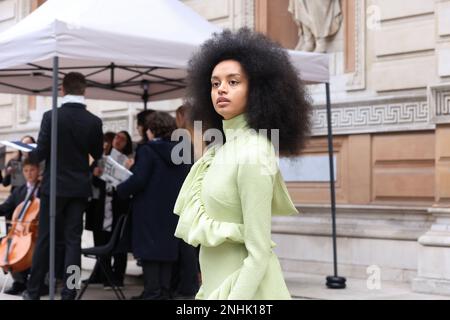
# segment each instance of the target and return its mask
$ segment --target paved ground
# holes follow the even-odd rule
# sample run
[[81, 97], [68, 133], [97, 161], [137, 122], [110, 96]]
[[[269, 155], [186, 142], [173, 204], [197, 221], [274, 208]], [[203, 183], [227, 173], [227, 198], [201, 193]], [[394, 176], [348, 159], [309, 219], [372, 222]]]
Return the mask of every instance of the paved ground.
[[347, 279], [347, 289], [328, 289], [325, 284], [326, 283], [325, 276], [312, 275], [310, 274], [285, 273], [285, 278], [289, 289], [294, 298], [300, 299], [313, 299], [336, 300], [450, 300], [450, 296], [444, 296], [421, 294], [412, 292], [410, 284], [404, 282], [382, 281], [380, 290], [370, 290], [367, 286], [366, 280], [356, 279]]
[[[294, 299], [301, 300], [319, 299], [328, 300], [450, 300], [450, 296], [443, 296], [420, 294], [412, 292], [408, 283], [396, 282], [382, 282], [380, 290], [368, 290], [365, 280], [355, 279], [347, 279], [347, 288], [342, 290], [331, 290], [326, 288], [325, 283], [325, 276], [311, 275], [312, 274], [285, 273], [285, 277], [290, 291]], [[124, 293], [127, 299], [140, 293], [142, 289], [142, 279], [140, 275], [139, 267], [135, 266], [135, 261], [130, 261], [127, 271], [127, 277], [125, 283]], [[115, 300], [116, 298], [112, 290], [105, 291], [101, 285], [91, 285], [84, 295], [83, 300]], [[0, 293], [0, 300], [16, 300], [21, 298]], [[0, 285], [4, 285], [5, 275], [0, 274]], [[83, 271], [83, 278], [87, 277], [89, 271]], [[11, 284], [9, 278], [7, 287]], [[44, 297], [41, 299], [48, 299], [48, 297]]]
[[[347, 288], [342, 290], [332, 290], [325, 287], [325, 275], [321, 276], [308, 274], [290, 273], [285, 273], [285, 278], [289, 289], [294, 299], [356, 300], [377, 300], [381, 299], [392, 300], [450, 300], [450, 296], [443, 296], [420, 294], [412, 292], [409, 283], [386, 281], [382, 282], [380, 290], [368, 290], [366, 280], [356, 279], [347, 279]], [[135, 260], [130, 260], [127, 267], [127, 276], [125, 282], [124, 295], [128, 298], [137, 295], [141, 292], [142, 288], [141, 268], [137, 266]], [[112, 300], [116, 298], [113, 292], [104, 290], [102, 285], [91, 285], [86, 292], [83, 299], [88, 300]], [[7, 289], [11, 283], [11, 278], [0, 272], [0, 300], [16, 300], [22, 298], [1, 293], [4, 282]], [[93, 259], [83, 258], [82, 265], [87, 270], [83, 270], [82, 279], [87, 278], [89, 274], [89, 269], [93, 267]], [[83, 233], [83, 247], [88, 247], [92, 245], [92, 235], [88, 232]], [[43, 299], [48, 299], [48, 297], [43, 297]]]

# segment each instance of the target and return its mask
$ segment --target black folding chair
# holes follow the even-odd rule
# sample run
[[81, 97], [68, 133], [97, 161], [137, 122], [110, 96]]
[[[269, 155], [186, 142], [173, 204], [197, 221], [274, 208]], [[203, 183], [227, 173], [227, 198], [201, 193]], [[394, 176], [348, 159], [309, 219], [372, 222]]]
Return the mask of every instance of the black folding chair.
[[129, 215], [121, 215], [118, 219], [113, 231], [110, 241], [105, 245], [82, 249], [82, 254], [86, 257], [97, 259], [95, 265], [88, 279], [84, 283], [77, 297], [77, 301], [81, 299], [90, 283], [94, 280], [95, 275], [99, 272], [102, 272], [106, 280], [113, 290], [119, 300], [126, 300], [126, 299], [122, 291], [114, 282], [107, 268], [102, 261], [106, 260], [105, 258], [109, 257], [117, 253], [120, 253], [125, 250], [120, 245], [122, 240], [126, 235], [126, 231]]

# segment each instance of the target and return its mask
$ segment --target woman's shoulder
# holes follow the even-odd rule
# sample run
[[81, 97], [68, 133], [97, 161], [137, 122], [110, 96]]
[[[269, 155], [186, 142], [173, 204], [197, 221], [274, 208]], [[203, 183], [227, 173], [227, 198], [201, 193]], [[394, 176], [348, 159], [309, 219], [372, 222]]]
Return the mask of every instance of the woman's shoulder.
[[269, 157], [275, 157], [275, 149], [273, 143], [269, 140], [265, 134], [261, 132], [251, 131], [241, 139], [238, 139], [238, 143], [239, 153], [243, 155], [253, 155], [251, 154], [265, 155]]
[[278, 170], [278, 165], [277, 158], [274, 146], [271, 141], [267, 139], [264, 135], [255, 133], [246, 136], [245, 139], [241, 139], [236, 151], [237, 159], [239, 166], [244, 166], [246, 170], [259, 168], [259, 170], [263, 169], [265, 173], [267, 171], [271, 175], [275, 174]]

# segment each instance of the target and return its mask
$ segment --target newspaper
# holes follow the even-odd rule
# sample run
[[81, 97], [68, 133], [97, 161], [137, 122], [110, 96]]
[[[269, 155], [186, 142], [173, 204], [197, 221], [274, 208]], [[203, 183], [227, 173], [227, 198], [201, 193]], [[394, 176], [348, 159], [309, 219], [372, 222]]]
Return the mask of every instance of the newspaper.
[[112, 156], [107, 156], [103, 158], [103, 173], [100, 178], [114, 187], [117, 187], [117, 185], [126, 180], [132, 175], [132, 172], [127, 169], [122, 165], [117, 162]]
[[10, 141], [2, 140], [4, 141], [0, 141], [0, 144], [3, 144], [4, 146], [8, 146], [20, 151], [25, 152], [29, 152], [33, 150], [37, 147], [37, 144], [29, 144], [23, 143], [20, 141]]
[[128, 157], [124, 154], [113, 148], [112, 149], [109, 156], [119, 164], [123, 166], [125, 165], [125, 163], [128, 159]]

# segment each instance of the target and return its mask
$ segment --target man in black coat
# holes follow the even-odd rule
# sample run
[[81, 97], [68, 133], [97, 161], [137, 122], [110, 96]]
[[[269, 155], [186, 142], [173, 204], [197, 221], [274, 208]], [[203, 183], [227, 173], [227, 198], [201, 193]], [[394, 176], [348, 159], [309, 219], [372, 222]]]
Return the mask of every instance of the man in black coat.
[[[4, 203], [0, 204], [0, 216], [5, 216], [6, 220], [9, 221], [13, 218], [13, 214], [15, 210], [27, 197], [30, 194], [34, 191], [34, 195], [38, 197], [39, 189], [37, 185], [40, 171], [38, 162], [33, 162], [29, 159], [25, 159], [23, 163], [23, 167], [22, 171], [26, 181], [26, 184], [16, 188], [14, 190], [5, 201]], [[22, 272], [12, 272], [12, 277], [14, 281], [12, 287], [11, 287], [5, 291], [6, 294], [17, 295], [22, 293], [26, 288], [26, 284], [29, 270]]]
[[[86, 81], [83, 75], [79, 73], [73, 72], [64, 76], [62, 92], [64, 96], [62, 105], [58, 110], [57, 154], [58, 158], [56, 184], [56, 240], [64, 239], [65, 247], [65, 254], [64, 267], [66, 272], [64, 276], [64, 287], [61, 293], [61, 299], [66, 300], [76, 299], [76, 289], [67, 287], [67, 279], [71, 274], [67, 273], [69, 266], [81, 267], [81, 250], [82, 218], [88, 199], [91, 194], [89, 156], [96, 160], [102, 156], [103, 148], [102, 120], [86, 110], [84, 99]], [[39, 232], [30, 277], [27, 288], [23, 295], [23, 299], [38, 299], [40, 288], [43, 284], [45, 276], [49, 266], [49, 235], [50, 205], [49, 201], [50, 191], [50, 157], [51, 135], [51, 111], [47, 111], [43, 116], [36, 149], [30, 153], [30, 157], [39, 161], [46, 160], [46, 165], [42, 183]]]

